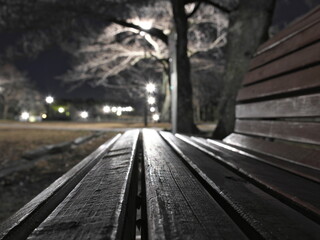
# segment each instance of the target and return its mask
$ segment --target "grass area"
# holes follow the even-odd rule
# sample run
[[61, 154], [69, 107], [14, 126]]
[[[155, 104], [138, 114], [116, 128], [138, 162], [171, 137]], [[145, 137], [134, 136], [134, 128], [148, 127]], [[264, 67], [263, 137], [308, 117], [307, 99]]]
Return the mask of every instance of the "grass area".
[[[106, 133], [83, 144], [62, 153], [47, 156], [37, 161], [31, 168], [17, 171], [0, 179], [0, 223], [11, 215], [47, 187], [58, 178], [109, 139], [118, 134], [114, 132], [106, 132]], [[50, 130], [28, 129], [16, 129], [12, 128], [6, 129], [0, 128], [0, 150], [2, 154], [0, 159], [6, 159], [8, 162], [20, 159], [23, 152], [48, 144], [58, 143], [73, 140], [80, 136], [90, 135], [92, 131], [70, 131]]]
[[83, 136], [89, 135], [92, 133], [89, 131], [64, 131], [50, 130], [28, 129], [17, 129], [13, 127], [11, 128], [0, 128], [0, 150], [1, 154], [0, 159], [0, 167], [8, 162], [18, 160], [24, 152], [37, 148], [44, 145], [55, 144], [68, 141], [71, 141], [78, 137]]

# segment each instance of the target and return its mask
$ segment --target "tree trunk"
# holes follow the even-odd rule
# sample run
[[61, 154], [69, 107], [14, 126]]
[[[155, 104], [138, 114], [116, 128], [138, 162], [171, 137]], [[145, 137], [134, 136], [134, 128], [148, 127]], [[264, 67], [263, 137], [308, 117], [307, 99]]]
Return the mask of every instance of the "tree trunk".
[[164, 76], [164, 82], [165, 94], [165, 98], [162, 105], [161, 110], [161, 121], [165, 121], [166, 122], [170, 121], [170, 110], [171, 98], [170, 87], [169, 83], [168, 78], [167, 76]]
[[228, 36], [228, 40], [226, 48], [226, 57], [227, 61], [226, 72], [224, 76], [224, 87], [218, 110], [219, 112], [219, 122], [213, 134], [213, 138], [221, 139], [233, 132], [235, 121], [235, 112], [236, 96], [244, 76], [248, 68], [249, 61], [259, 45], [268, 38], [268, 29], [271, 23], [275, 0], [241, 0], [239, 4], [238, 9], [230, 14], [230, 19]]
[[198, 131], [194, 123], [193, 115], [192, 100], [192, 87], [190, 77], [190, 64], [189, 59], [187, 53], [187, 47], [188, 41], [187, 37], [188, 29], [188, 20], [185, 12], [184, 5], [184, 1], [178, 0], [171, 0], [173, 11], [176, 32], [177, 34], [176, 48], [177, 54], [177, 67], [178, 89], [178, 97], [177, 132], [188, 133], [192, 133]]

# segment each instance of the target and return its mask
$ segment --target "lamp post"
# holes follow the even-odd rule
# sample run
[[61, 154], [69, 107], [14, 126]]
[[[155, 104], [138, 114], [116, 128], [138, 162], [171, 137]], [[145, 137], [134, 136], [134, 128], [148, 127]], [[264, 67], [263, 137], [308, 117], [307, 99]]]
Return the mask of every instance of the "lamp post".
[[145, 89], [145, 93], [144, 110], [144, 126], [147, 127], [148, 123], [148, 108], [149, 110], [148, 104], [153, 105], [155, 102], [155, 97], [149, 95], [153, 94], [156, 90], [156, 85], [154, 83], [150, 82], [146, 84]]
[[52, 116], [51, 115], [51, 110], [50, 105], [54, 102], [54, 98], [53, 97], [49, 95], [49, 97], [48, 95], [45, 99], [47, 111], [47, 116], [49, 120]]

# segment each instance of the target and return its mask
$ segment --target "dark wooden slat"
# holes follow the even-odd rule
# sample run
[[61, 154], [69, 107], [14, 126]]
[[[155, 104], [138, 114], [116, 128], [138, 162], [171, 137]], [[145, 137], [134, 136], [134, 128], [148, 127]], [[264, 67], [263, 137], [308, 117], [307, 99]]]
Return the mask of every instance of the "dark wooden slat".
[[[226, 161], [218, 156], [214, 158], [192, 146], [188, 145], [183, 141], [167, 133], [163, 133], [165, 138], [180, 155], [197, 173], [199, 177], [204, 176], [203, 180], [208, 181], [208, 184], [212, 184], [212, 188], [232, 209], [240, 215], [242, 219], [248, 223], [264, 239], [281, 239], [285, 238], [304, 239], [316, 239], [320, 231], [319, 225], [315, 223], [257, 187], [253, 185], [244, 178], [241, 177], [232, 170], [230, 170], [230, 167], [220, 163]], [[240, 171], [243, 169], [236, 169]]]
[[318, 19], [313, 23], [306, 27], [297, 31], [297, 32], [290, 36], [288, 36], [284, 39], [282, 39], [278, 42], [274, 43], [266, 50], [262, 53], [257, 55], [250, 63], [250, 69], [253, 69], [272, 61], [273, 60], [296, 50], [314, 42], [320, 39], [320, 34], [319, 36], [320, 28], [320, 14]]
[[146, 183], [147, 209], [148, 217], [148, 229], [149, 239], [247, 239], [243, 234], [222, 209], [212, 198], [201, 185], [192, 175], [179, 158], [161, 138], [154, 130], [143, 130]]
[[0, 225], [0, 240], [8, 239], [12, 239], [16, 240], [20, 239], [24, 239], [32, 232], [34, 228], [38, 226], [55, 208], [68, 194], [85, 175], [109, 149], [120, 136], [120, 133], [116, 137], [102, 145], [95, 151], [84, 159], [78, 164], [58, 179], [42, 192], [18, 211], [11, 217]]
[[320, 41], [314, 44], [293, 53], [276, 60], [268, 64], [247, 73], [244, 78], [243, 85], [249, 84], [281, 74], [300, 68], [320, 61]]
[[320, 116], [320, 109], [319, 105], [320, 99], [320, 93], [317, 94], [307, 95], [296, 97], [274, 100], [259, 102], [255, 103], [241, 104], [236, 105], [236, 114], [237, 118], [264, 118], [287, 117], [307, 117]]
[[277, 42], [281, 41], [281, 40], [289, 35], [293, 34], [300, 29], [310, 24], [315, 21], [317, 21], [320, 17], [320, 7], [317, 7], [309, 12], [309, 13], [298, 19], [292, 23], [286, 28], [264, 43], [258, 48], [258, 52], [263, 52], [265, 48]]
[[236, 120], [235, 132], [240, 133], [251, 135], [261, 136], [280, 139], [291, 141], [302, 142], [300, 143], [320, 144], [320, 123], [304, 122], [279, 121], [266, 121], [258, 120], [260, 121], [250, 120]]
[[[318, 183], [320, 184], [320, 171], [309, 166], [305, 166], [289, 161], [278, 158], [259, 152], [255, 151], [250, 148], [246, 148], [233, 145], [229, 145], [223, 144], [224, 147], [231, 151], [234, 151], [240, 154], [253, 158], [257, 160], [282, 169], [289, 172], [294, 174], [305, 178]], [[214, 141], [215, 145], [221, 143], [220, 141], [208, 139], [206, 140], [202, 138], [195, 137], [191, 137], [197, 141], [207, 145], [209, 141]]]
[[309, 166], [316, 169], [320, 170], [320, 151], [315, 149], [305, 148], [287, 144], [280, 142], [271, 142], [263, 140], [238, 134], [231, 134], [223, 140], [225, 143], [244, 148], [249, 149], [253, 151], [262, 153], [288, 161], [303, 165], [304, 166]]
[[[32, 234], [28, 239], [105, 239], [121, 239], [125, 233], [125, 221], [127, 212], [126, 209], [129, 199], [130, 186], [134, 169], [134, 160], [139, 130], [128, 131], [117, 141], [108, 154], [105, 155], [65, 199], [52, 213]], [[136, 199], [135, 195], [130, 198]]]
[[320, 186], [319, 182], [315, 182], [290, 173], [267, 163], [258, 160], [256, 156], [251, 156], [242, 152], [235, 148], [231, 148], [227, 145], [218, 141], [211, 140], [205, 143], [196, 139], [196, 143], [191, 141], [187, 136], [178, 136], [179, 138], [196, 147], [200, 150], [209, 155], [219, 159], [222, 164], [225, 164], [235, 170], [266, 191], [280, 199], [286, 203], [296, 208], [304, 214], [308, 215], [311, 218], [320, 223], [320, 194], [319, 190]]
[[313, 88], [320, 87], [320, 65], [309, 68], [296, 72], [279, 77], [275, 78], [252, 85], [243, 88], [238, 91], [237, 101], [249, 100], [252, 99], [265, 97], [274, 95], [279, 94], [288, 93], [300, 90], [304, 90]]

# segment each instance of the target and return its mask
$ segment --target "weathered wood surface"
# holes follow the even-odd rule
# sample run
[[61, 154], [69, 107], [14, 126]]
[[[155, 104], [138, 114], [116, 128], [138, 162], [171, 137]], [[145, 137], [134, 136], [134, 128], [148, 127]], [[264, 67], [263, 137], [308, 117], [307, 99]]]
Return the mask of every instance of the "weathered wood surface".
[[268, 63], [276, 59], [288, 54], [309, 44], [316, 42], [320, 38], [319, 34], [320, 30], [320, 13], [317, 20], [303, 28], [298, 30], [290, 35], [285, 37], [277, 42], [274, 43], [263, 50], [260, 54], [256, 55], [253, 61], [251, 61], [250, 68], [252, 70], [258, 67]]
[[25, 239], [32, 232], [34, 228], [38, 226], [55, 208], [69, 193], [89, 171], [105, 154], [114, 143], [120, 137], [120, 133], [116, 137], [102, 145], [95, 151], [87, 157], [65, 174], [58, 179], [42, 192], [18, 211], [11, 217], [0, 225], [0, 239], [13, 239], [11, 240]]
[[[134, 173], [134, 165], [135, 155], [139, 131], [134, 130], [126, 132], [92, 169], [65, 199], [33, 233], [28, 239], [121, 239], [123, 238], [130, 239], [136, 234], [131, 230], [135, 231], [135, 221], [131, 222], [131, 226], [126, 226], [126, 222], [130, 209], [127, 209], [131, 184]], [[134, 200], [136, 195], [132, 195], [130, 201]], [[135, 208], [131, 210], [135, 213]]]
[[320, 122], [317, 123], [313, 122], [304, 122], [282, 121], [273, 121], [251, 120], [236, 120], [235, 132], [238, 133], [265, 137], [281, 139], [290, 141], [320, 145]]
[[241, 152], [232, 150], [222, 143], [218, 142], [212, 140], [208, 143], [204, 141], [198, 141], [194, 142], [185, 136], [177, 136], [181, 139], [192, 145], [207, 154], [218, 159], [219, 162], [236, 171], [241, 175], [256, 185], [269, 192], [283, 201], [290, 205], [298, 208], [302, 213], [306, 214], [320, 222], [320, 192], [317, 191], [320, 189], [320, 184], [298, 176], [294, 175], [267, 163], [259, 160], [255, 156], [241, 153]]
[[[251, 178], [243, 177], [242, 168], [236, 169], [227, 162], [228, 154], [222, 152], [223, 157], [216, 155], [213, 157], [193, 146], [193, 144], [188, 144], [180, 139], [178, 139], [169, 133], [162, 133], [162, 135], [172, 147], [180, 156], [193, 172], [201, 181], [206, 182], [208, 190], [220, 203], [238, 225], [243, 227], [242, 230], [253, 239], [317, 239], [320, 233], [319, 225], [274, 197], [258, 187]], [[266, 170], [263, 175], [271, 179]], [[289, 189], [295, 185], [289, 182]], [[283, 181], [278, 178], [272, 181]], [[318, 203], [313, 200], [314, 205]]]
[[252, 151], [264, 153], [264, 154], [282, 159], [282, 160], [317, 169], [320, 169], [320, 160], [319, 162], [320, 154], [320, 150], [309, 148], [304, 148], [301, 146], [296, 146], [291, 144], [287, 144], [282, 142], [274, 142], [268, 141], [261, 139], [247, 136], [233, 133], [224, 139], [223, 141], [228, 144], [251, 150]]
[[242, 239], [248, 238], [240, 231], [238, 227], [219, 205], [206, 191], [179, 158], [157, 133], [151, 130], [143, 130], [144, 156], [145, 168], [148, 226], [149, 239]]
[[236, 118], [267, 118], [290, 117], [316, 117], [320, 116], [320, 109], [319, 105], [320, 101], [320, 93], [315, 94], [301, 96], [274, 100], [244, 104], [238, 104], [236, 107]]
[[251, 100], [253, 99], [274, 96], [272, 95], [286, 94], [291, 93], [297, 91], [306, 90], [318, 87], [320, 87], [320, 66], [319, 65], [312, 67], [296, 72], [291, 73], [283, 76], [278, 77], [252, 85], [246, 87], [239, 90], [237, 98], [237, 101]]
[[316, 63], [320, 61], [320, 41], [314, 44], [292, 53], [263, 66], [252, 71], [247, 73], [243, 82], [244, 85], [251, 84], [255, 82], [259, 81], [291, 71], [308, 66], [308, 65]]
[[265, 51], [267, 51], [269, 47], [280, 41], [280, 40], [291, 36], [296, 34], [300, 30], [305, 28], [309, 28], [307, 27], [312, 24], [320, 18], [320, 7], [318, 7], [313, 10], [307, 14], [298, 19], [292, 23], [286, 28], [278, 33], [273, 37], [264, 43], [260, 45], [257, 52], [261, 54]]

